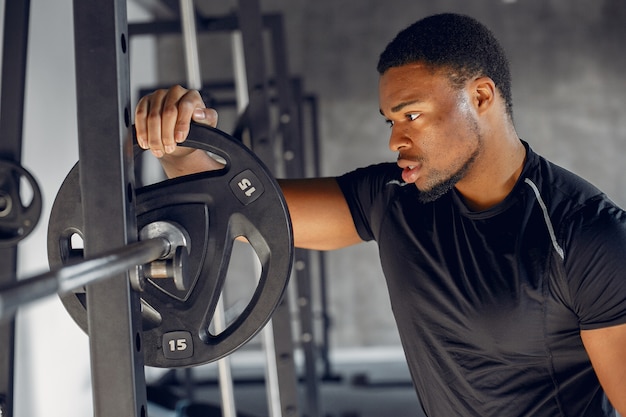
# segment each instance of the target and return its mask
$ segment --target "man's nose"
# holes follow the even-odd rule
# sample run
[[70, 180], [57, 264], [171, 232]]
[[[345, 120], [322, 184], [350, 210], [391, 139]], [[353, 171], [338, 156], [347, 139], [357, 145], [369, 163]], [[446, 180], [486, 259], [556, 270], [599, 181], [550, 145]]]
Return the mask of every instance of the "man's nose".
[[391, 134], [389, 140], [389, 147], [393, 152], [397, 152], [403, 149], [410, 148], [412, 143], [410, 137], [401, 129], [397, 128], [394, 126], [391, 131]]

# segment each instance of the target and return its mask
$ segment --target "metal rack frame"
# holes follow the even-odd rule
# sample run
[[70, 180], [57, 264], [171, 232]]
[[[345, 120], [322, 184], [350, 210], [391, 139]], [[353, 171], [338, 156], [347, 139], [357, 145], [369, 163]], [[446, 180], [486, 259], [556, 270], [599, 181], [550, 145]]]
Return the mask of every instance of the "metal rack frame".
[[[181, 29], [180, 21], [129, 25], [127, 21], [126, 0], [75, 0], [73, 6], [76, 72], [78, 137], [81, 193], [83, 207], [85, 256], [90, 257], [127, 245], [137, 240], [136, 217], [134, 211], [135, 172], [132, 149], [129, 55], [129, 37], [134, 35]], [[89, 337], [94, 414], [99, 417], [117, 416], [144, 417], [148, 414], [143, 354], [140, 295], [131, 288], [127, 273], [122, 273], [106, 281], [91, 284], [87, 292]], [[280, 132], [285, 153], [292, 156], [282, 161], [287, 176], [304, 176], [302, 132], [298, 102], [302, 101], [302, 92], [293, 85], [288, 70], [282, 17], [278, 15], [262, 15], [258, 0], [239, 0], [238, 14], [220, 19], [200, 19], [200, 30], [239, 30], [242, 34], [249, 98], [246, 114], [246, 125], [254, 152], [270, 167], [276, 167], [269, 109], [270, 98], [270, 81], [267, 75], [262, 32], [269, 28], [272, 38], [276, 99], [280, 115]], [[4, 47], [0, 119], [0, 159], [18, 163], [21, 159], [22, 131], [30, 1], [8, 1], [5, 6]], [[311, 260], [309, 252], [298, 250], [296, 256], [300, 333], [299, 337], [305, 356], [307, 407], [303, 415], [314, 417], [319, 415], [318, 375], [317, 368], [318, 353], [312, 336], [314, 332], [309, 267]], [[286, 298], [273, 315], [275, 351], [280, 397], [280, 416], [299, 416], [297, 381], [293, 355], [294, 351], [289, 303]], [[13, 397], [15, 322], [11, 319], [0, 323], [0, 417], [13, 416]], [[12, 247], [0, 247], [0, 286], [16, 283], [17, 243]]]
[[[22, 138], [24, 107], [24, 94], [26, 78], [26, 68], [30, 4], [29, 0], [5, 2], [1, 89], [2, 93], [0, 99], [0, 159], [20, 164], [22, 155]], [[0, 417], [13, 416], [15, 338], [15, 320], [14, 318], [0, 322]], [[17, 244], [0, 248], [0, 285], [4, 286], [17, 282], [17, 259], [18, 249]]]
[[[305, 172], [306, 164], [302, 115], [304, 101], [309, 104], [315, 121], [317, 108], [315, 99], [303, 94], [301, 80], [291, 77], [288, 68], [286, 40], [282, 15], [276, 13], [260, 14], [257, 0], [241, 1], [239, 12], [214, 18], [198, 14], [196, 28], [199, 33], [217, 33], [241, 30], [244, 37], [244, 48], [248, 53], [246, 61], [248, 84], [253, 86], [250, 105], [245, 115], [236, 127], [235, 137], [242, 127], [252, 129], [251, 148], [270, 166], [282, 165], [285, 176], [294, 178], [303, 177], [310, 173]], [[303, 415], [314, 417], [320, 415], [319, 383], [322, 378], [333, 378], [328, 353], [328, 322], [323, 253], [312, 254], [311, 251], [296, 249], [294, 277], [296, 279], [299, 333], [297, 337], [304, 354], [304, 381], [306, 402], [301, 407]], [[274, 334], [279, 373], [287, 383], [281, 384], [281, 401], [284, 415], [293, 415], [293, 409], [288, 404], [296, 399], [295, 385], [290, 383], [295, 373], [293, 361], [293, 336], [288, 329], [291, 321], [287, 296], [281, 307], [273, 314], [273, 321], [277, 323]], [[181, 30], [181, 23], [179, 19], [167, 17], [160, 20], [150, 22], [130, 23], [129, 30], [131, 37], [179, 34]], [[311, 266], [313, 262], [319, 263], [322, 318], [321, 341], [318, 347], [315, 336]], [[278, 133], [281, 139], [283, 160], [274, 162], [272, 141], [265, 138], [269, 128], [268, 103], [278, 107], [279, 120]], [[273, 78], [268, 79], [263, 58], [262, 32], [269, 33], [270, 55], [274, 71]], [[314, 124], [311, 134], [314, 143], [313, 174], [319, 175], [318, 152], [318, 133]], [[214, 106], [234, 106], [236, 101], [215, 100]], [[216, 88], [234, 90], [234, 84], [223, 83]], [[322, 377], [318, 369], [318, 363], [322, 359], [324, 370]], [[214, 86], [210, 83], [203, 83], [209, 93]], [[175, 15], [175, 10], [171, 10], [168, 16]], [[273, 95], [267, 94], [270, 86]]]

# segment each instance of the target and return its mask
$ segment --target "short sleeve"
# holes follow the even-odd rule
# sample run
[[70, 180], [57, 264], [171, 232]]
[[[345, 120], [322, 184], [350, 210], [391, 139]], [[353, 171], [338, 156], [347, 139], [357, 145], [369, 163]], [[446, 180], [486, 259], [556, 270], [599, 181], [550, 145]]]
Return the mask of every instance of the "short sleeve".
[[583, 209], [569, 227], [570, 240], [565, 252], [565, 265], [572, 303], [572, 307], [579, 318], [581, 328], [586, 330], [626, 323], [626, 213], [606, 199]]
[[376, 222], [383, 216], [388, 197], [387, 189], [389, 184], [401, 182], [400, 171], [395, 163], [384, 163], [361, 168], [345, 174], [336, 179], [345, 197], [351, 212], [356, 229], [363, 241], [376, 240]]

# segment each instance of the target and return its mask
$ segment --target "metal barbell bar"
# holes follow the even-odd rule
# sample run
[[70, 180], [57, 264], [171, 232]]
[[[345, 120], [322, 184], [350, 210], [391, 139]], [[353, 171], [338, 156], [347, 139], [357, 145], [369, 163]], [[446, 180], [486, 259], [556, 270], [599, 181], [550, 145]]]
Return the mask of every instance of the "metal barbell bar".
[[[50, 295], [56, 294], [63, 295], [94, 282], [155, 262], [161, 264], [162, 260], [174, 257], [174, 267], [170, 269], [172, 273], [158, 275], [151, 273], [145, 274], [150, 278], [173, 278], [179, 288], [185, 275], [177, 269], [182, 267], [185, 261], [179, 257], [181, 253], [185, 253], [184, 247], [188, 244], [187, 240], [180, 237], [184, 235], [183, 231], [167, 222], [155, 222], [155, 230], [161, 231], [148, 234], [149, 238], [131, 243], [124, 247], [113, 250], [93, 258], [81, 260], [33, 277], [19, 281], [5, 288], [0, 289], [0, 319], [13, 315], [20, 306]], [[134, 279], [143, 280], [141, 274], [137, 271]], [[164, 232], [162, 224], [170, 225]], [[132, 284], [137, 289], [137, 283]]]

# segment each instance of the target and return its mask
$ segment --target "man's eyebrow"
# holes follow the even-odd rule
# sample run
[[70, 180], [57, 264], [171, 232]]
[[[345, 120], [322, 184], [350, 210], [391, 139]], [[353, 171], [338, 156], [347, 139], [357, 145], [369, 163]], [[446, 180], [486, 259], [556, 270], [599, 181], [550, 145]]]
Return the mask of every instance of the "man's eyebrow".
[[[421, 102], [421, 100], [418, 99], [405, 102], [400, 103], [397, 105], [391, 108], [391, 112], [394, 113], [398, 112], [408, 105], [410, 105]], [[384, 116], [382, 109], [379, 109], [380, 114]]]

